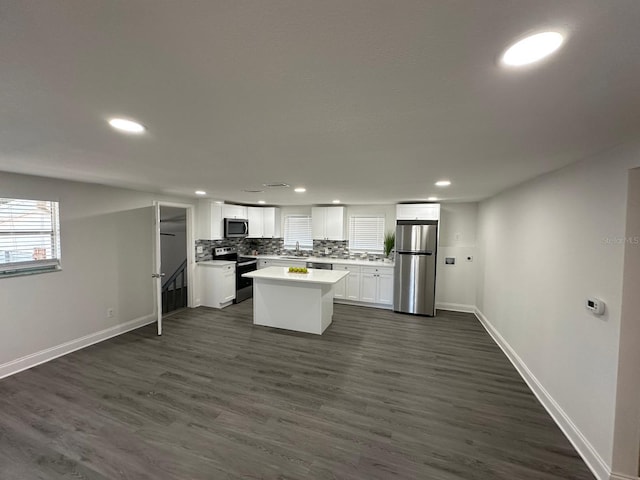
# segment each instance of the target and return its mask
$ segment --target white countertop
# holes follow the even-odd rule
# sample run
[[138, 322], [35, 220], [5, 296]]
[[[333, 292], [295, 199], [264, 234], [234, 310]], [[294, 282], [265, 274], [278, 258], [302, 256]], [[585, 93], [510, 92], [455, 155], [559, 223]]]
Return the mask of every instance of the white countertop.
[[234, 265], [237, 263], [235, 261], [221, 260], [210, 260], [208, 261], [202, 261], [197, 263], [197, 265], [202, 266], [217, 267], [221, 266]]
[[332, 258], [328, 257], [316, 257], [312, 256], [306, 257], [299, 257], [295, 259], [291, 258], [283, 258], [283, 256], [273, 255], [256, 255], [258, 256], [243, 255], [244, 257], [251, 258], [255, 258], [259, 260], [278, 260], [296, 262], [307, 262], [326, 263], [337, 264], [356, 265], [363, 266], [394, 267], [394, 262], [384, 262], [383, 260], [371, 261], [368, 260]]
[[278, 267], [274, 266], [246, 273], [241, 276], [255, 279], [278, 280], [282, 280], [290, 282], [326, 284], [335, 284], [343, 278], [347, 276], [350, 272], [344, 271], [317, 269], [308, 269], [308, 273], [288, 273], [288, 267]]

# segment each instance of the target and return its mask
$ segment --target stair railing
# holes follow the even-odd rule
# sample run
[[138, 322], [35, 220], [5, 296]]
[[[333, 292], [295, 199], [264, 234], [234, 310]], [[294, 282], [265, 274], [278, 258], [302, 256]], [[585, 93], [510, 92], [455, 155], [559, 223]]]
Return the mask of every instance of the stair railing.
[[187, 259], [185, 259], [172, 275], [166, 280], [162, 286], [162, 297], [164, 301], [163, 308], [163, 312], [168, 312], [170, 290], [172, 297], [174, 308], [176, 305], [176, 292], [180, 284], [180, 306], [186, 306], [186, 292], [185, 288], [186, 282], [186, 275]]

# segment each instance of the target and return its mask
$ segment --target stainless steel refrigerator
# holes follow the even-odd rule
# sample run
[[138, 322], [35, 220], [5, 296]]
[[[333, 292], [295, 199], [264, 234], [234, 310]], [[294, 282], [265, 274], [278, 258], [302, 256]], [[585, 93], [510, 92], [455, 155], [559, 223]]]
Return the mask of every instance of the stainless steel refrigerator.
[[419, 315], [435, 316], [435, 292], [438, 221], [399, 220], [396, 227], [394, 293], [394, 311]]

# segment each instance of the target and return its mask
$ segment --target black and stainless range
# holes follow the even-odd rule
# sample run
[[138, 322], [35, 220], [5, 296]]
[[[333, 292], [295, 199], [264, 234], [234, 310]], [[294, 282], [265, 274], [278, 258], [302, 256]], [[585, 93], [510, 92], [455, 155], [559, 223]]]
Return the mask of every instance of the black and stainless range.
[[253, 279], [242, 277], [242, 274], [257, 270], [257, 260], [253, 258], [244, 257], [237, 255], [237, 249], [233, 247], [218, 247], [213, 250], [213, 260], [224, 260], [236, 262], [236, 277], [235, 281], [236, 287], [236, 296], [233, 303], [239, 303], [253, 296]]

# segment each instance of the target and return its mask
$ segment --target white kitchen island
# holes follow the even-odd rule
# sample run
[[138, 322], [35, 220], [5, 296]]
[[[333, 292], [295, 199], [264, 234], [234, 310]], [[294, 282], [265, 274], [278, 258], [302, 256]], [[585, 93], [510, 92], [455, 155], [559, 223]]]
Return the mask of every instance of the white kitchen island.
[[278, 267], [274, 266], [243, 274], [253, 280], [254, 324], [316, 334], [322, 334], [332, 321], [334, 289], [335, 284], [348, 275], [349, 271], [343, 271], [308, 269], [308, 273], [289, 273], [287, 267]]

